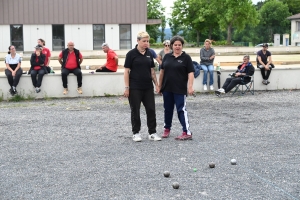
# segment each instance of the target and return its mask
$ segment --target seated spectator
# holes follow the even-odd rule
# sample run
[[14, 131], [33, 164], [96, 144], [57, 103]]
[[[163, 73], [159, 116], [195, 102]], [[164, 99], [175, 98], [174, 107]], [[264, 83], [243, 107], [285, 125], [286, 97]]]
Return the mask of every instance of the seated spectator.
[[44, 65], [46, 57], [42, 52], [43, 49], [41, 45], [37, 45], [35, 48], [35, 52], [33, 53], [32, 53], [30, 61], [31, 65], [31, 67], [29, 71], [29, 74], [31, 74], [32, 83], [35, 88], [36, 92], [37, 93], [39, 93], [41, 91], [40, 86], [41, 88], [42, 81], [44, 74], [47, 74], [47, 70], [45, 65]]
[[270, 83], [268, 80], [271, 73], [272, 68], [274, 68], [274, 66], [272, 63], [272, 61], [271, 52], [267, 50], [268, 48], [268, 44], [266, 43], [263, 44], [263, 49], [257, 52], [257, 67], [260, 68], [263, 80], [262, 82], [264, 85], [268, 85]]
[[74, 42], [70, 41], [69, 41], [67, 45], [67, 48], [62, 51], [59, 55], [58, 60], [61, 65], [62, 65], [62, 69], [61, 72], [63, 85], [64, 89], [63, 93], [64, 95], [68, 94], [68, 78], [69, 73], [73, 73], [77, 78], [77, 82], [78, 86], [77, 90], [78, 94], [82, 94], [82, 74], [80, 64], [82, 63], [83, 59], [82, 55], [78, 49], [74, 48]]
[[16, 49], [15, 46], [11, 45], [9, 48], [8, 55], [6, 55], [5, 60], [6, 67], [5, 72], [6, 77], [7, 75], [8, 82], [10, 86], [11, 87], [9, 91], [12, 96], [16, 94], [17, 94], [17, 92], [16, 88], [18, 84], [23, 72], [21, 68], [21, 59], [20, 55], [16, 53]]
[[[234, 88], [234, 87], [242, 82], [242, 77], [246, 76], [251, 76], [253, 75], [255, 70], [251, 62], [249, 62], [251, 56], [245, 55], [243, 59], [243, 63], [238, 66], [236, 71], [231, 78], [227, 78], [224, 84], [221, 88], [216, 91], [216, 94], [225, 93], [227, 93]], [[251, 77], [245, 77], [245, 82], [249, 82], [251, 81]]]
[[45, 56], [45, 60], [44, 65], [47, 70], [48, 74], [49, 73], [51, 72], [51, 68], [49, 66], [51, 57], [51, 53], [49, 49], [45, 46], [45, 40], [44, 40], [40, 38], [40, 39], [37, 40], [38, 45], [41, 45], [42, 47], [42, 52]]
[[215, 56], [215, 52], [213, 48], [211, 48], [211, 41], [208, 39], [206, 39], [204, 43], [204, 47], [200, 50], [200, 66], [204, 73], [203, 76], [203, 88], [205, 92], [207, 89], [207, 74], [209, 71], [210, 77], [210, 82], [209, 80], [210, 90], [214, 90], [213, 84], [214, 82], [214, 78], [213, 80], [214, 74], [214, 64], [213, 66]]
[[102, 46], [102, 50], [103, 48], [104, 53], [107, 53], [107, 62], [103, 65], [99, 67], [96, 71], [97, 72], [116, 72], [118, 68], [118, 57], [116, 53], [111, 49], [109, 47], [107, 43], [103, 43]]
[[165, 40], [163, 43], [164, 47], [165, 48], [161, 50], [158, 55], [158, 59], [160, 60], [159, 69], [160, 71], [160, 67], [163, 59], [166, 54], [171, 53], [172, 53], [172, 51], [170, 47], [170, 40]]

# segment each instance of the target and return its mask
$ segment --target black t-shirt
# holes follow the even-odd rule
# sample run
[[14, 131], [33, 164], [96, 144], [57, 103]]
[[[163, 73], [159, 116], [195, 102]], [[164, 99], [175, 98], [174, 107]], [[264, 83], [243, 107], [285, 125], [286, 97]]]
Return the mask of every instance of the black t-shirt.
[[153, 88], [152, 78], [151, 73], [151, 68], [155, 67], [154, 63], [153, 58], [149, 49], [146, 49], [146, 51], [144, 55], [140, 53], [137, 49], [137, 45], [135, 48], [129, 51], [126, 55], [124, 67], [126, 68], [130, 68], [129, 81], [129, 85], [130, 89], [149, 89]]
[[193, 65], [192, 60], [190, 56], [184, 52], [182, 52], [182, 54], [176, 58], [175, 57], [172, 53], [166, 54], [163, 59], [161, 67], [164, 71], [163, 83], [162, 84], [161, 91], [171, 92], [177, 94], [182, 94], [187, 95], [188, 79], [188, 74], [195, 71]]
[[265, 64], [269, 63], [268, 62], [268, 57], [271, 56], [271, 52], [267, 50], [265, 55], [262, 50], [261, 50], [257, 52], [257, 64], [260, 65], [259, 61], [258, 60], [258, 56], [262, 57], [261, 58], [261, 61]]

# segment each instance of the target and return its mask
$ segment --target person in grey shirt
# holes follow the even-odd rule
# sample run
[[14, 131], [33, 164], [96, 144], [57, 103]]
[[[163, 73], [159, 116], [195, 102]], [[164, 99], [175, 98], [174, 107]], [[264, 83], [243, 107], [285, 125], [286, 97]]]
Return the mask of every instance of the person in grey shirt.
[[213, 66], [215, 56], [215, 52], [213, 48], [211, 48], [211, 40], [207, 39], [206, 39], [204, 43], [204, 47], [200, 50], [200, 66], [204, 73], [203, 78], [203, 88], [206, 92], [207, 88], [207, 73], [209, 72], [210, 76], [210, 80], [209, 82], [211, 92], [213, 90], [214, 90], [213, 84], [214, 82], [213, 76], [214, 70], [214, 64]]

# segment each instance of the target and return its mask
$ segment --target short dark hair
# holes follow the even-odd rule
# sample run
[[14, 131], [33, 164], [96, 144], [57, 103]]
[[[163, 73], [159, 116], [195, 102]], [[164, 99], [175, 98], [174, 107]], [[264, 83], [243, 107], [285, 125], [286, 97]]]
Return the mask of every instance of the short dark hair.
[[180, 36], [174, 36], [170, 41], [170, 45], [172, 46], [176, 41], [180, 41], [183, 46], [184, 42], [184, 39]]
[[246, 58], [250, 60], [250, 56], [248, 55], [244, 55], [244, 58]]

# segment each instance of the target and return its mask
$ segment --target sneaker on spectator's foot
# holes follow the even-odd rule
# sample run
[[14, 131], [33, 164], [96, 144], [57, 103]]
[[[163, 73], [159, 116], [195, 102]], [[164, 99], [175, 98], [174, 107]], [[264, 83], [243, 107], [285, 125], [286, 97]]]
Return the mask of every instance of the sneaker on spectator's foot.
[[215, 95], [219, 97], [221, 94], [219, 91], [215, 91]]
[[203, 85], [204, 92], [205, 91], [207, 91], [207, 85]]
[[213, 91], [214, 89], [213, 85], [210, 85], [210, 90]]
[[267, 85], [267, 80], [263, 80], [262, 83], [265, 85]]
[[82, 88], [80, 86], [78, 89], [77, 87], [77, 92], [80, 94], [82, 94]]
[[65, 95], [68, 94], [68, 88], [64, 88], [63, 94]]
[[16, 95], [15, 94], [12, 88], [10, 88], [9, 91], [12, 96]]
[[135, 134], [134, 133], [132, 139], [133, 137], [133, 141], [137, 142], [141, 142], [142, 140], [141, 135], [138, 133]]
[[222, 88], [218, 89], [217, 91], [221, 93], [225, 93], [225, 90]]
[[267, 85], [270, 83], [267, 79], [266, 82]]
[[182, 135], [176, 137], [175, 140], [192, 140], [192, 135], [189, 135], [185, 132], [183, 132]]
[[17, 91], [15, 86], [13, 86], [12, 89], [15, 95], [16, 93], [17, 95]]
[[150, 140], [157, 141], [161, 141], [161, 138], [155, 133], [151, 134], [148, 136], [149, 141]]
[[165, 128], [164, 131], [163, 136], [162, 134], [162, 138], [168, 138], [170, 134], [170, 129]]
[[42, 90], [38, 87], [35, 88], [36, 92], [37, 93], [38, 93]]

